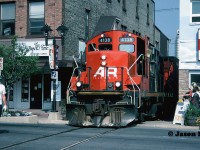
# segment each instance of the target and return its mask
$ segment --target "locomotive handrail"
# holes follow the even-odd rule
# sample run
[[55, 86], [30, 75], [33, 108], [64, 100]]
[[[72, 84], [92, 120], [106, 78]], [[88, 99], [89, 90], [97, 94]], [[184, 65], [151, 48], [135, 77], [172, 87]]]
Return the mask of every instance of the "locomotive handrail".
[[[78, 69], [79, 68], [78, 63], [77, 63], [75, 58], [73, 54], [73, 58], [75, 62], [76, 66], [73, 71], [68, 85], [67, 90], [69, 90], [69, 92], [71, 92], [70, 88], [70, 84], [76, 69]], [[67, 102], [70, 102], [70, 100], [68, 101], [69, 94], [67, 97]], [[73, 93], [72, 92], [72, 94], [73, 94]]]
[[127, 73], [131, 81], [134, 91], [134, 103], [135, 101], [135, 86], [134, 88], [133, 83], [137, 88], [139, 92], [139, 104], [138, 108], [140, 108], [141, 104], [141, 99], [140, 88], [139, 87], [135, 82], [130, 75], [130, 72], [129, 72], [131, 69], [136, 63], [140, 58], [141, 56], [142, 58], [143, 54], [140, 54], [140, 55], [135, 61], [129, 68], [130, 69], [126, 68], [127, 69]]
[[142, 54], [140, 54], [140, 55], [135, 61], [129, 68], [128, 71], [130, 71], [130, 70], [136, 63], [140, 58], [140, 57], [144, 55]]
[[95, 48], [93, 44], [94, 43], [91, 43], [92, 47], [95, 51], [99, 51], [99, 49]]
[[140, 108], [141, 104], [141, 99], [140, 88], [139, 87], [135, 82], [130, 75], [129, 71], [127, 67], [124, 68], [127, 70], [127, 73], [129, 77], [133, 87], [134, 91], [134, 105], [135, 103], [135, 89], [134, 84], [136, 86], [139, 92], [139, 104], [138, 108]]

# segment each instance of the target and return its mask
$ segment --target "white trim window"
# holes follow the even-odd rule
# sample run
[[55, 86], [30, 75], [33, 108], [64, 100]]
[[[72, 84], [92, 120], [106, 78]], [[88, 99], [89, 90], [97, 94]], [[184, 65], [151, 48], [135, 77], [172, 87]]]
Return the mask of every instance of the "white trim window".
[[5, 4], [0, 4], [0, 28], [1, 32], [0, 35], [7, 36], [14, 35], [15, 33], [15, 3], [3, 3]]
[[41, 29], [44, 25], [45, 24], [44, 19], [44, 1], [30, 1], [29, 6], [29, 35], [41, 35], [43, 34], [41, 30]]
[[191, 23], [200, 23], [200, 0], [191, 0]]

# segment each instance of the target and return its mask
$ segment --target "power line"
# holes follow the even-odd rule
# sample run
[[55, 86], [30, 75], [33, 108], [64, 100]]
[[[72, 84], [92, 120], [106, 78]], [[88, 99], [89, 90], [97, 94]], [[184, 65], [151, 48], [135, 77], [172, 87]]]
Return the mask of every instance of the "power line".
[[160, 9], [154, 10], [157, 12], [170, 11], [175, 10], [179, 10], [179, 8], [170, 8], [166, 9]]

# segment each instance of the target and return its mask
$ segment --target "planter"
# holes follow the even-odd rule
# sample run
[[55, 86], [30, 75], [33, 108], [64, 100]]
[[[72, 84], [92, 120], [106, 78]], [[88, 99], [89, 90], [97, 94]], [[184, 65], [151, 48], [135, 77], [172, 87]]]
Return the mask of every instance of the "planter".
[[189, 118], [185, 118], [185, 125], [192, 126], [199, 126], [200, 124], [200, 117], [187, 117]]

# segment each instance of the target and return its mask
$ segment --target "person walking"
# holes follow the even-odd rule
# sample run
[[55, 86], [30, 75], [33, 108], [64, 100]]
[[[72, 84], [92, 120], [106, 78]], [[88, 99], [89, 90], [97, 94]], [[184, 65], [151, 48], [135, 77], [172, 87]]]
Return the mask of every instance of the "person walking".
[[198, 86], [194, 87], [192, 96], [192, 100], [191, 101], [194, 106], [199, 109], [200, 105], [199, 107], [200, 97], [200, 95]]
[[[3, 108], [6, 112], [7, 108], [6, 97], [5, 93], [6, 94], [5, 86], [0, 82], [0, 118], [2, 114], [2, 113]], [[4, 103], [4, 107], [3, 105]]]

